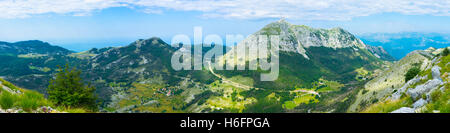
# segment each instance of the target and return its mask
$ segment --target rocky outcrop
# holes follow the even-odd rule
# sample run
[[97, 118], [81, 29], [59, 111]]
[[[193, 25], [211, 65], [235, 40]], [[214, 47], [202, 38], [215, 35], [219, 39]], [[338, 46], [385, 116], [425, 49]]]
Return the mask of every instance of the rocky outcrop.
[[423, 76], [425, 77], [416, 76], [416, 77], [410, 80], [406, 83], [400, 88], [390, 96], [390, 99], [395, 100], [401, 99], [400, 98], [403, 93], [405, 93], [409, 86], [410, 86], [419, 82], [420, 81], [425, 79], [427, 77]]
[[413, 102], [413, 106], [412, 104], [413, 108], [416, 108], [414, 109], [419, 108], [425, 105], [426, 103], [427, 105], [427, 101], [421, 98], [422, 99], [417, 100], [414, 104]]
[[444, 84], [444, 83], [440, 77], [440, 70], [441, 68], [437, 66], [435, 66], [430, 70], [432, 71], [432, 75], [433, 79], [428, 81], [425, 83], [421, 85], [419, 85], [414, 88], [409, 89], [407, 92], [407, 94], [408, 94], [414, 99], [418, 98], [420, 96], [430, 92], [433, 90], [437, 89], [439, 86]]
[[384, 60], [391, 61], [395, 61], [396, 59], [390, 55], [389, 54], [383, 47], [379, 46], [374, 46], [366, 45], [366, 47], [369, 51], [370, 52], [376, 56], [376, 57], [381, 59]]
[[415, 113], [415, 109], [408, 107], [403, 107], [401, 108], [396, 110], [390, 113]]
[[407, 92], [413, 99], [416, 99], [422, 95], [431, 91], [432, 90], [436, 89], [438, 86], [443, 84], [443, 82], [441, 80], [437, 79], [432, 79], [434, 80], [427, 81], [425, 84], [419, 85], [414, 88], [410, 88]]
[[257, 45], [259, 41], [257, 37], [259, 35], [279, 35], [280, 41], [280, 51], [291, 52], [296, 52], [302, 55], [307, 59], [309, 59], [305, 49], [311, 47], [318, 47], [339, 48], [343, 48], [352, 47], [362, 49], [366, 49], [366, 45], [359, 39], [350, 33], [341, 28], [323, 29], [317, 29], [302, 25], [294, 25], [289, 23], [284, 20], [282, 20], [269, 24], [259, 31], [255, 33], [251, 36], [247, 38], [237, 45], [245, 44], [248, 46], [253, 45]]

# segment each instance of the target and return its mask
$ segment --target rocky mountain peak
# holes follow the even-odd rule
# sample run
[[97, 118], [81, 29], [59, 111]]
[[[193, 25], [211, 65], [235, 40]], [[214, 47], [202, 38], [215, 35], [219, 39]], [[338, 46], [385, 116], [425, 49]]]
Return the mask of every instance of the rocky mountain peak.
[[[282, 19], [281, 20], [271, 23], [267, 25], [259, 31], [252, 35], [279, 35], [280, 39], [280, 51], [291, 52], [296, 52], [302, 55], [306, 58], [309, 59], [305, 49], [311, 47], [326, 47], [335, 49], [338, 48], [355, 47], [353, 48], [367, 49], [364, 43], [352, 34], [345, 30], [339, 27], [330, 29], [326, 29], [314, 28], [303, 25], [293, 25]], [[246, 43], [251, 45], [256, 43], [258, 39], [252, 38], [247, 38], [241, 43]]]

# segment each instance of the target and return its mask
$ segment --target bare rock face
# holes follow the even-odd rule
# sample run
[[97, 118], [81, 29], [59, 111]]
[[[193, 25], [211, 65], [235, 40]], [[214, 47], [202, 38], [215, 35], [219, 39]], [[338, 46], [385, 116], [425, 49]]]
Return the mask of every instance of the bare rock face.
[[421, 98], [422, 99], [420, 99], [417, 101], [412, 105], [414, 109], [415, 108], [419, 108], [427, 104], [427, 101]]
[[401, 95], [406, 91], [408, 87], [416, 83], [425, 78], [427, 77], [422, 77], [416, 76], [416, 77], [410, 80], [394, 93], [392, 95], [390, 98], [394, 100], [400, 99]]
[[422, 95], [427, 93], [436, 88], [443, 83], [441, 80], [437, 79], [433, 79], [426, 82], [425, 84], [419, 85], [414, 88], [410, 88], [407, 92], [413, 99], [416, 99]]
[[438, 66], [434, 66], [431, 70], [432, 71], [432, 75], [433, 79], [441, 79], [440, 74], [441, 76], [440, 72], [440, 69], [442, 69]]
[[442, 69], [438, 66], [435, 66], [431, 68], [432, 74], [433, 79], [428, 81], [425, 83], [421, 85], [419, 85], [414, 88], [409, 89], [407, 92], [414, 100], [422, 95], [426, 94], [432, 91], [441, 85], [444, 84], [440, 76], [440, 69]]
[[415, 109], [408, 107], [403, 107], [401, 108], [396, 110], [390, 113], [415, 113]]
[[[253, 34], [254, 36], [263, 35], [279, 35], [280, 39], [280, 51], [291, 52], [296, 52], [302, 55], [307, 59], [309, 59], [305, 49], [311, 47], [317, 47], [340, 48], [354, 47], [355, 48], [366, 49], [366, 45], [359, 39], [350, 33], [346, 31], [341, 28], [323, 29], [317, 29], [302, 25], [294, 25], [289, 23], [284, 20], [282, 20], [269, 24], [259, 31]], [[256, 45], [259, 40], [255, 37], [250, 37], [240, 42], [249, 45]]]
[[391, 61], [395, 61], [396, 59], [390, 55], [389, 54], [383, 47], [379, 46], [374, 46], [366, 45], [366, 48], [378, 58], [385, 60]]

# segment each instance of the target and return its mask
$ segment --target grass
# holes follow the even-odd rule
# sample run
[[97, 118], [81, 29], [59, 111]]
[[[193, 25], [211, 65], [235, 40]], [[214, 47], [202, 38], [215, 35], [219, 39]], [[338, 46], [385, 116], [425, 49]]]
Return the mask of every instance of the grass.
[[[32, 112], [43, 106], [47, 106], [54, 107], [52, 102], [51, 102], [44, 97], [44, 95], [36, 91], [28, 90], [19, 88], [4, 80], [0, 78], [0, 80], [4, 86], [6, 86], [9, 88], [19, 90], [24, 93], [20, 94], [13, 94], [7, 91], [0, 91], [0, 108], [5, 109], [10, 109], [14, 108], [19, 109], [19, 108], [26, 112]], [[80, 108], [73, 108], [57, 107], [58, 111], [72, 113], [84, 113], [88, 112], [84, 109]]]
[[431, 96], [432, 102], [430, 103], [426, 106], [428, 108], [423, 112], [429, 113], [433, 112], [435, 110], [439, 110], [441, 114], [442, 113], [450, 113], [450, 84], [446, 83], [448, 84], [445, 84], [445, 89], [443, 93], [440, 89], [439, 91], [439, 89], [433, 92], [432, 92]]
[[312, 94], [307, 94], [305, 95], [297, 95], [297, 97], [295, 97], [292, 101], [288, 101], [284, 102], [283, 107], [283, 108], [288, 109], [293, 109], [298, 106], [302, 104], [318, 103], [319, 101], [320, 100], [316, 99], [316, 95]]
[[46, 99], [44, 97], [41, 93], [34, 91], [26, 90], [19, 98], [17, 104], [20, 107], [24, 110], [28, 112], [30, 112], [39, 108], [40, 107], [44, 106], [48, 106], [52, 105], [51, 102], [50, 102]]
[[0, 95], [0, 107], [4, 109], [9, 109], [13, 107], [15, 102], [17, 101], [17, 96], [13, 95], [10, 93], [6, 91], [2, 91], [2, 93]]
[[11, 89], [16, 90], [20, 90], [20, 89], [9, 82], [1, 78], [0, 79], [0, 80], [2, 84], [3, 85]]
[[62, 106], [58, 106], [56, 109], [59, 111], [63, 112], [72, 113], [90, 113], [86, 110], [88, 109], [78, 108], [66, 107]]
[[398, 100], [386, 100], [388, 101], [378, 103], [370, 106], [363, 111], [361, 112], [364, 113], [388, 113], [396, 110], [402, 107], [407, 107], [411, 105], [412, 105], [413, 101], [410, 96], [406, 96]]
[[16, 108], [20, 108], [27, 112], [31, 112], [43, 106], [48, 106], [52, 105], [49, 101], [45, 99], [43, 95], [38, 92], [34, 91], [27, 90], [22, 94], [11, 94], [10, 92], [4, 91], [0, 94], [0, 104], [1, 108], [6, 109]]
[[448, 64], [449, 61], [450, 63], [450, 55], [448, 55], [446, 56], [441, 58], [441, 62], [437, 65], [441, 67], [441, 72], [450, 72], [450, 67], [446, 64]]
[[284, 107], [282, 108], [289, 109], [294, 109], [297, 105], [292, 101], [286, 101], [282, 106]]

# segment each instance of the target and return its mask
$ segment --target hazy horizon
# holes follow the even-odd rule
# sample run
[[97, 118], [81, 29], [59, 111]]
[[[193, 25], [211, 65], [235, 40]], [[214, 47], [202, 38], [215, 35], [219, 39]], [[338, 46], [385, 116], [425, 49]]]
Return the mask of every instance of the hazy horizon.
[[357, 36], [376, 33], [398, 33], [409, 32], [450, 34], [450, 3], [444, 1], [434, 0], [426, 2], [402, 0], [398, 1], [329, 1], [325, 0], [319, 1], [310, 0], [300, 1], [268, 1], [262, 2], [257, 0], [243, 1], [238, 0], [226, 1], [222, 0], [214, 1], [188, 1], [184, 0], [164, 1], [149, 1], [145, 0], [127, 1], [116, 0], [112, 1], [104, 0], [78, 0], [70, 1], [64, 0], [54, 1], [50, 0], [28, 1], [17, 0], [13, 1], [6, 0], [0, 2], [0, 37], [0, 41], [13, 42], [27, 40], [40, 40], [76, 51], [82, 51], [93, 47], [120, 46], [127, 45], [138, 39], [144, 39], [154, 37], [159, 37], [169, 43], [171, 38], [178, 34], [184, 34], [192, 37], [194, 26], [203, 26], [203, 35], [216, 34], [223, 37], [227, 34], [240, 34], [246, 36], [259, 30], [266, 25], [282, 18], [295, 25], [305, 25], [315, 28], [327, 28], [340, 27]]

